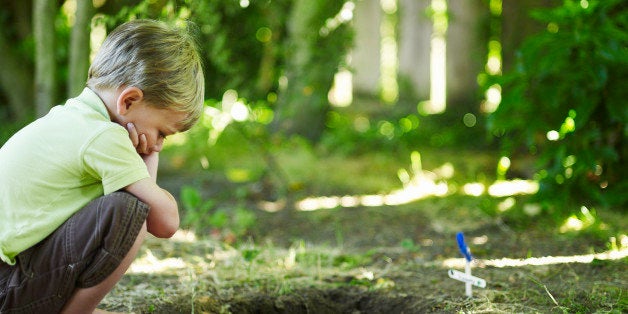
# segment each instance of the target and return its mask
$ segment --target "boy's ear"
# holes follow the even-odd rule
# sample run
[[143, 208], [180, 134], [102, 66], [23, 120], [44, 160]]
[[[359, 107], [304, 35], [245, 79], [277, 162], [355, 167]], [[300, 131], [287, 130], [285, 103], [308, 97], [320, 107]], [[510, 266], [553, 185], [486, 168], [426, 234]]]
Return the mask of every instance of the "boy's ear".
[[120, 93], [117, 99], [116, 108], [119, 115], [125, 115], [132, 106], [141, 102], [143, 98], [143, 94], [142, 90], [138, 88], [133, 86], [125, 87]]

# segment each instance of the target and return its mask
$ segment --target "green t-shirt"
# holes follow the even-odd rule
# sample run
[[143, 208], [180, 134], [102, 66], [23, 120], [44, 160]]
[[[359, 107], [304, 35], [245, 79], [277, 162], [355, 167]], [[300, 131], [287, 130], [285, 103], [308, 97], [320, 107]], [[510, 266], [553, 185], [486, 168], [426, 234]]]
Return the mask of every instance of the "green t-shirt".
[[0, 259], [12, 266], [15, 262], [15, 256], [47, 237], [70, 217], [93, 199], [113, 192], [149, 176], [146, 166], [131, 143], [127, 130], [119, 124], [112, 122], [103, 101], [88, 87], [77, 98], [69, 99], [65, 105], [53, 107], [47, 115], [35, 121], [19, 131], [0, 149]]

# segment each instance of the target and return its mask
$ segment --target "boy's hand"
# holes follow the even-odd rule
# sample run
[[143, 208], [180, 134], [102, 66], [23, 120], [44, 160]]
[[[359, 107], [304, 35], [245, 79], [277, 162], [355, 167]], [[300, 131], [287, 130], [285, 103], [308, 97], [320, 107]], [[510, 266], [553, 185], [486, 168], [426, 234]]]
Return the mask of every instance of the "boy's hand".
[[127, 126], [127, 131], [129, 132], [129, 136], [131, 140], [133, 145], [136, 149], [137, 152], [141, 155], [149, 154], [150, 152], [148, 148], [148, 144], [147, 142], [146, 135], [144, 134], [138, 134], [137, 130], [134, 125], [133, 123], [128, 123]]
[[144, 161], [147, 167], [149, 173], [154, 182], [156, 180], [158, 166], [159, 152], [157, 151], [149, 151], [146, 136], [145, 134], [138, 134], [137, 130], [133, 123], [127, 123], [127, 129], [131, 140], [133, 145]]

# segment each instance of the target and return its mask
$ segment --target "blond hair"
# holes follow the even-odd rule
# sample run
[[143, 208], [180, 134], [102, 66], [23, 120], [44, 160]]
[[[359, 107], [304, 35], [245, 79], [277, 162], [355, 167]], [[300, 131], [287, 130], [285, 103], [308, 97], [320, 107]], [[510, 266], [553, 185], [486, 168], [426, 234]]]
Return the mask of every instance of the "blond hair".
[[166, 108], [180, 112], [187, 113], [187, 118], [182, 121], [180, 126], [182, 131], [189, 129], [199, 118], [202, 112], [204, 96], [204, 78], [202, 64], [197, 45], [189, 30], [191, 25], [184, 29], [170, 26], [163, 22], [143, 19], [130, 21], [119, 26], [106, 38], [94, 59], [89, 69], [87, 84], [92, 89], [118, 88], [124, 86], [134, 86], [140, 88], [144, 94], [144, 100], [152, 106], [162, 109]]

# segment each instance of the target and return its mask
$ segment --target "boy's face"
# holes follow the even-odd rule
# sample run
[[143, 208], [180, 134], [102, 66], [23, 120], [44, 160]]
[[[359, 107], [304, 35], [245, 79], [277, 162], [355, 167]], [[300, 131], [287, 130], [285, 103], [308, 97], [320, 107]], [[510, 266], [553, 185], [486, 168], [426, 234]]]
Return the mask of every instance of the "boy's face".
[[161, 151], [163, 145], [164, 139], [168, 136], [179, 132], [178, 124], [186, 117], [185, 113], [178, 112], [167, 109], [158, 109], [149, 105], [144, 102], [137, 102], [128, 108], [125, 114], [120, 116], [119, 123], [128, 130], [133, 137], [132, 129], [129, 128], [129, 123], [134, 124], [131, 126], [137, 133], [139, 143], [136, 147], [139, 154], [148, 154]]
[[110, 97], [106, 95], [101, 97], [105, 100], [106, 105], [113, 121], [121, 125], [127, 129], [132, 142], [139, 154], [148, 154], [161, 151], [164, 140], [167, 136], [179, 132], [181, 123], [186, 117], [187, 114], [168, 109], [159, 109], [151, 105], [145, 101], [143, 91], [136, 87], [130, 86], [120, 88]]

